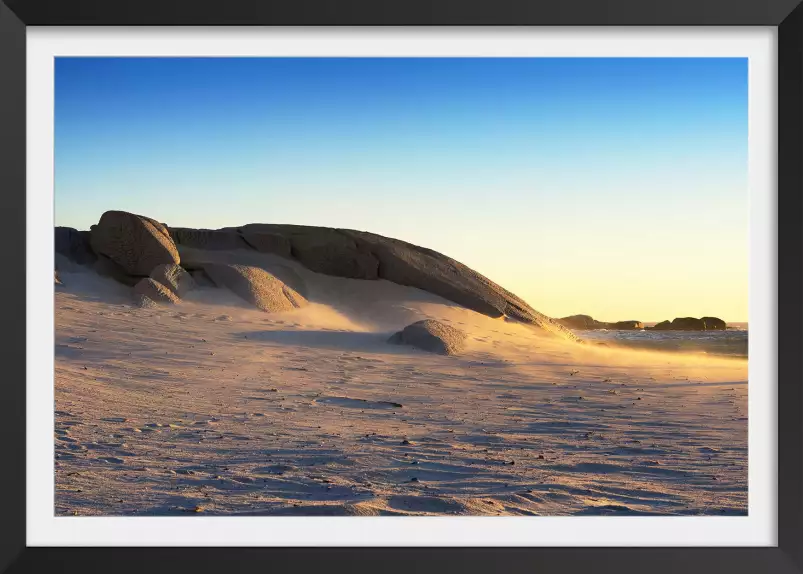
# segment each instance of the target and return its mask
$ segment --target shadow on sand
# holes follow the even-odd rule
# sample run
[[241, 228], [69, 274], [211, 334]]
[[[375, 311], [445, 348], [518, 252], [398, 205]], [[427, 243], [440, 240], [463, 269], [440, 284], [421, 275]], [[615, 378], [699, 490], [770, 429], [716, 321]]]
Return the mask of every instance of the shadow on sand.
[[404, 354], [417, 351], [412, 347], [387, 343], [392, 334], [391, 332], [373, 333], [347, 331], [311, 330], [271, 330], [269, 331], [250, 331], [235, 333], [234, 337], [240, 339], [246, 337], [250, 340], [262, 341], [274, 344], [349, 351]]

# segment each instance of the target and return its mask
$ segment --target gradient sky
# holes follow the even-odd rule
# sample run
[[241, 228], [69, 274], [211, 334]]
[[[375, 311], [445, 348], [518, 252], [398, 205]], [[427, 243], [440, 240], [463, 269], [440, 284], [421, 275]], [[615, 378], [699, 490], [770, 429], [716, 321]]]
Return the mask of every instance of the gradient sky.
[[747, 59], [341, 58], [245, 58], [239, 59], [57, 58], [55, 92], [55, 224], [87, 229], [108, 209], [140, 213], [175, 226], [218, 228], [256, 222], [320, 225], [371, 231], [435, 249], [464, 262], [527, 300], [533, 307], [554, 317], [585, 312], [599, 319], [656, 321], [681, 316], [716, 315], [728, 321], [748, 320]]

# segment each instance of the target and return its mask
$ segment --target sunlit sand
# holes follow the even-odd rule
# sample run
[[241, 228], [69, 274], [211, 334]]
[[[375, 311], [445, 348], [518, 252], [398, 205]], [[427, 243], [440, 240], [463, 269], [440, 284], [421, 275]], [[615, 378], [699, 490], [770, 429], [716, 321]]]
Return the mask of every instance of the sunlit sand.
[[[224, 290], [201, 286], [175, 305], [140, 308], [131, 302], [131, 289], [90, 272], [60, 272], [63, 286], [56, 286], [56, 513], [60, 515], [247, 514], [356, 515], [430, 514], [533, 515], [598, 514], [747, 514], [747, 360], [605, 348], [568, 341], [506, 318], [489, 318], [428, 293], [382, 280], [366, 281], [320, 275], [285, 260], [304, 280], [310, 305], [290, 312], [264, 313]], [[386, 342], [393, 333], [416, 320], [434, 318], [469, 334], [465, 350], [456, 356], [442, 356]], [[213, 256], [229, 261], [271, 263], [269, 254], [221, 251]]]

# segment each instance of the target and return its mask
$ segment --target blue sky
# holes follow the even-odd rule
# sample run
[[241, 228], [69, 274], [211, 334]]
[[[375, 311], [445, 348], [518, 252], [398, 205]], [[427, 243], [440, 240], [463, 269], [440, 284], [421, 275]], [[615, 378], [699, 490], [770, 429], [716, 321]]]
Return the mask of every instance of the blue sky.
[[261, 221], [364, 229], [430, 247], [465, 262], [528, 300], [535, 308], [552, 315], [588, 313], [604, 320], [660, 320], [682, 315], [718, 315], [730, 321], [747, 320], [747, 59], [496, 59], [264, 58], [222, 59], [58, 58], [56, 64], [56, 224], [88, 229], [109, 208], [142, 213], [172, 225], [213, 228]]

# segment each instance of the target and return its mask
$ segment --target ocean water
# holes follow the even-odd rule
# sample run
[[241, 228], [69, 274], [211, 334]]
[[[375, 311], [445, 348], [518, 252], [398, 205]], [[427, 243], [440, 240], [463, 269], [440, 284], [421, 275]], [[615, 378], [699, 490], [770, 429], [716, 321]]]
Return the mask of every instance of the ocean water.
[[605, 343], [611, 346], [622, 346], [634, 348], [666, 351], [671, 352], [686, 352], [716, 355], [720, 355], [746, 358], [748, 354], [748, 334], [747, 323], [729, 325], [726, 331], [688, 331], [616, 330], [581, 330], [575, 331], [581, 338], [589, 342]]

